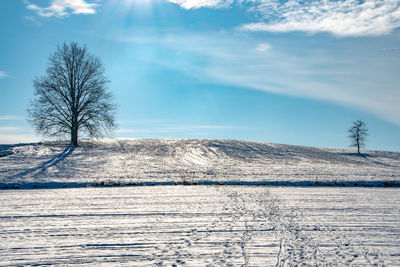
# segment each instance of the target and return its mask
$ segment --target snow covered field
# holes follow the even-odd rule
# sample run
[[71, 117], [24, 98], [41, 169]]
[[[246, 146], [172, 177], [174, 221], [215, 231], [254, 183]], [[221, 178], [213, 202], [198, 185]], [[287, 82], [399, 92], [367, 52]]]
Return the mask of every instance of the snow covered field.
[[183, 265], [189, 266], [226, 265], [268, 266], [303, 263], [314, 265], [374, 265], [397, 266], [400, 262], [400, 190], [396, 188], [376, 188], [272, 187], [230, 186], [145, 186], [139, 187], [86, 188], [25, 190], [1, 190], [0, 195], [0, 265], [90, 264], [123, 265], [131, 266], [160, 265], [164, 266]]
[[[126, 139], [84, 140], [79, 148], [74, 148], [65, 143], [58, 142], [18, 145], [0, 145], [0, 189], [0, 215], [0, 265], [36, 265], [59, 264], [107, 265], [216, 266], [291, 266], [303, 263], [310, 265], [361, 265], [400, 266], [400, 152], [368, 151], [362, 157], [348, 150], [316, 148], [229, 140], [167, 139], [142, 140]], [[335, 187], [302, 187], [297, 185], [340, 185]], [[140, 185], [123, 188], [117, 185]]]
[[384, 182], [400, 182], [400, 152], [369, 151], [363, 156], [356, 155], [353, 150], [328, 149], [252, 142], [228, 140], [174, 139], [101, 139], [81, 141], [81, 146], [75, 149], [64, 143], [50, 143], [22, 145], [10, 147], [2, 146], [0, 150], [9, 156], [0, 157], [0, 188], [15, 187], [21, 188], [44, 187], [77, 187], [87, 185], [99, 184], [182, 183], [186, 184], [206, 182], [221, 183], [232, 183], [237, 182], [250, 184], [264, 182], [289, 183], [347, 183], [351, 182], [360, 184], [364, 183], [377, 184]]

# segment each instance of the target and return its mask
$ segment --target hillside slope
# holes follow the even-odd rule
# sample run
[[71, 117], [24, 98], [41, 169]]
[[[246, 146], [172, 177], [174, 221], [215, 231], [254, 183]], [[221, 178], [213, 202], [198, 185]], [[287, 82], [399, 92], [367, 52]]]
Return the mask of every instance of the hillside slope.
[[1, 153], [0, 162], [0, 188], [17, 187], [43, 187], [55, 185], [63, 186], [111, 184], [158, 183], [197, 183], [216, 182], [220, 183], [233, 182], [247, 183], [274, 182], [297, 182], [324, 183], [329, 182], [342, 183], [351, 182], [400, 181], [400, 152], [369, 151], [363, 156], [355, 155], [353, 150], [330, 149], [230, 140], [182, 139], [93, 139], [82, 141], [80, 147], [74, 148], [63, 142], [54, 142], [9, 146], [0, 146]]

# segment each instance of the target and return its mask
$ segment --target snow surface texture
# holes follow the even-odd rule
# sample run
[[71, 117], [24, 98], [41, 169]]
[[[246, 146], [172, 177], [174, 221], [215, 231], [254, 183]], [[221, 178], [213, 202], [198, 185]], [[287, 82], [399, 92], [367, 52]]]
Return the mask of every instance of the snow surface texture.
[[219, 186], [147, 186], [141, 187], [86, 188], [27, 190], [0, 190], [0, 265], [71, 265], [78, 264], [96, 266], [284, 266], [398, 266], [400, 259], [400, 190], [395, 188], [285, 187]]
[[295, 185], [373, 185], [377, 186], [400, 185], [400, 152], [366, 151], [362, 156], [355, 154], [353, 150], [331, 149], [228, 140], [180, 139], [95, 139], [82, 141], [80, 147], [74, 148], [65, 143], [55, 142], [8, 146], [0, 146], [0, 188], [37, 188], [78, 187], [90, 185], [161, 184], [240, 184], [255, 185], [259, 184], [276, 185], [290, 184]]
[[[248, 186], [265, 184], [306, 185], [400, 185], [400, 152], [367, 151], [362, 157], [349, 150], [339, 150], [226, 140], [169, 139], [161, 140], [101, 139], [82, 141], [81, 146], [74, 148], [65, 143], [55, 142], [6, 146], [0, 145], [0, 188], [9, 189], [0, 191], [0, 265], [91, 265], [122, 266], [296, 266], [301, 265], [344, 266], [396, 266], [400, 261], [400, 188], [320, 187], [282, 187]], [[171, 186], [156, 186], [81, 188], [87, 186], [134, 185], [179, 185]], [[221, 184], [218, 186], [186, 186], [189, 184]], [[21, 190], [25, 188], [42, 188], [47, 187], [57, 189]], [[57, 187], [82, 187], [64, 189]]]

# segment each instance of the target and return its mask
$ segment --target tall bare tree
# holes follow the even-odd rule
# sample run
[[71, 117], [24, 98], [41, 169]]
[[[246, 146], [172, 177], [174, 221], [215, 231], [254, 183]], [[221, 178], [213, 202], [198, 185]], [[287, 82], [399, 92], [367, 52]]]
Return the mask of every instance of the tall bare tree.
[[366, 138], [368, 135], [368, 130], [364, 121], [360, 120], [356, 120], [355, 122], [354, 120], [352, 127], [348, 130], [349, 134], [348, 137], [350, 138], [351, 142], [350, 146], [355, 147], [357, 147], [358, 154], [361, 154], [360, 149], [364, 147], [365, 145]]
[[98, 136], [116, 127], [115, 118], [115, 114], [116, 106], [113, 101], [113, 96], [107, 90], [107, 85], [109, 82], [104, 75], [105, 70], [101, 61], [99, 58], [89, 53], [86, 46], [80, 46], [75, 42], [60, 44], [57, 49], [49, 58], [48, 67], [45, 75], [34, 80], [35, 95], [28, 110], [30, 121], [38, 133], [50, 136], [61, 136], [70, 135], [72, 144], [78, 147], [78, 132], [83, 132], [90, 136]]

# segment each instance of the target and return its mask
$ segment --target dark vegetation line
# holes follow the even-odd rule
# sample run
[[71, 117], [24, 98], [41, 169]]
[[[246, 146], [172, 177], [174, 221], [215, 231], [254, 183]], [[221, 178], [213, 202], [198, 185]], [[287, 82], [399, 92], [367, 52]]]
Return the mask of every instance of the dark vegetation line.
[[391, 181], [385, 180], [365, 181], [361, 180], [355, 181], [222, 181], [200, 180], [202, 181], [179, 181], [175, 182], [165, 181], [148, 181], [131, 183], [117, 182], [101, 182], [83, 183], [75, 182], [68, 183], [58, 182], [36, 183], [0, 183], [0, 189], [4, 190], [21, 189], [58, 189], [62, 188], [111, 187], [150, 186], [166, 186], [185, 185], [189, 186], [202, 185], [207, 185], [240, 186], [268, 186], [291, 187], [381, 187], [385, 188], [394, 187], [400, 187], [400, 181], [395, 180]]

